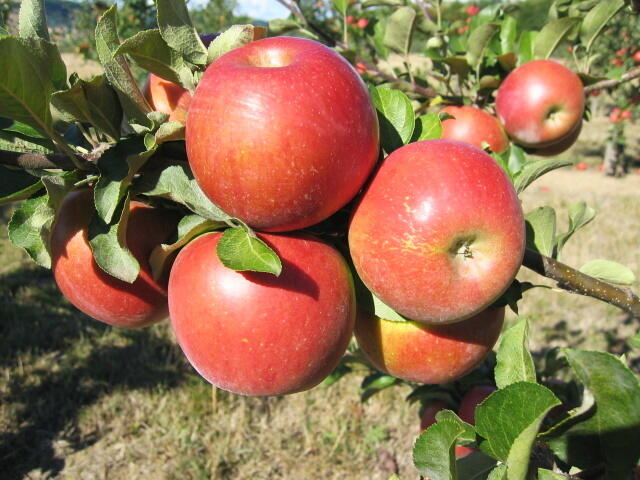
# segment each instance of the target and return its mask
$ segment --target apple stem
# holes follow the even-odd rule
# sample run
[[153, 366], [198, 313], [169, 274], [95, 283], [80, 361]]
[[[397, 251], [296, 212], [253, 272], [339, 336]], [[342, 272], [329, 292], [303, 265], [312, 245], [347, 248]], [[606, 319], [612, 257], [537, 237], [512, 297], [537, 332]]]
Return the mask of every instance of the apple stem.
[[615, 306], [625, 311], [633, 318], [640, 319], [640, 298], [630, 289], [618, 287], [585, 274], [554, 259], [541, 254], [532, 250], [527, 249], [524, 256], [523, 265], [533, 271], [557, 282], [557, 286], [572, 293], [580, 294], [594, 298]]

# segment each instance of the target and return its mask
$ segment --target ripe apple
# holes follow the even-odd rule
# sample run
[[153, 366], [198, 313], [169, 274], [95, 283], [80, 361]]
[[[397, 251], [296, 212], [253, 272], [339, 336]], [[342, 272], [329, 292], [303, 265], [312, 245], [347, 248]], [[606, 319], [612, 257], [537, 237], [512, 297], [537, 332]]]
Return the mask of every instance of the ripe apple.
[[609, 121], [612, 123], [619, 123], [621, 120], [621, 109], [618, 107], [614, 107], [611, 111], [609, 117]]
[[474, 5], [470, 5], [465, 9], [465, 13], [470, 16], [474, 16], [478, 14], [480, 12], [480, 8], [478, 6]]
[[391, 375], [408, 381], [429, 384], [443, 384], [457, 380], [476, 368], [486, 357], [495, 345], [502, 328], [504, 317], [504, 308], [490, 308], [464, 321], [446, 325], [429, 326], [413, 321], [395, 321], [383, 319], [361, 308], [356, 319], [355, 335], [360, 348], [375, 367]]
[[576, 142], [580, 135], [582, 128], [582, 121], [580, 121], [574, 130], [558, 141], [545, 147], [537, 148], [525, 148], [527, 153], [539, 156], [546, 156], [546, 157], [559, 155], [570, 148]]
[[620, 114], [620, 118], [623, 120], [631, 119], [632, 117], [632, 112], [629, 110], [624, 109]]
[[441, 138], [455, 140], [464, 141], [480, 148], [484, 148], [483, 143], [488, 144], [492, 151], [496, 153], [501, 153], [506, 150], [509, 144], [508, 138], [502, 126], [497, 118], [486, 112], [478, 108], [470, 106], [447, 106], [440, 111], [443, 113], [447, 113], [456, 118], [444, 120], [442, 124], [443, 130]]
[[519, 269], [524, 252], [525, 232], [522, 210], [512, 183], [490, 155], [467, 143], [451, 140], [431, 140], [409, 144], [395, 151], [384, 161], [355, 209], [349, 226], [348, 239], [353, 262], [361, 279], [378, 298], [405, 317], [429, 324], [453, 323], [475, 315], [488, 307], [508, 288]]
[[633, 54], [633, 59], [635, 63], [640, 63], [640, 49]]
[[234, 271], [222, 265], [215, 251], [222, 233], [210, 233], [199, 237], [187, 245], [178, 255], [172, 268], [169, 283], [169, 306], [172, 325], [180, 346], [193, 367], [208, 381], [220, 388], [243, 395], [281, 395], [306, 390], [316, 385], [332, 371], [345, 351], [353, 331], [355, 316], [355, 296], [352, 276], [345, 261], [334, 248], [307, 235], [260, 235], [281, 257], [283, 268], [279, 277], [264, 273]]
[[168, 114], [170, 121], [185, 123], [187, 114], [192, 98], [190, 92], [179, 85], [164, 79], [154, 74], [150, 74], [143, 88], [143, 93], [147, 101], [153, 110]]
[[369, 24], [369, 20], [365, 18], [361, 18], [357, 21], [356, 26], [361, 29], [365, 29]]
[[582, 82], [574, 72], [561, 64], [550, 60], [535, 60], [524, 64], [514, 70], [504, 79], [496, 94], [496, 112], [507, 133], [514, 142], [527, 147], [540, 148], [555, 143], [573, 131], [581, 120], [584, 112], [585, 102]]
[[290, 37], [276, 37], [259, 40], [225, 54], [209, 66], [198, 86], [189, 111], [186, 132], [186, 144], [189, 161], [197, 181], [206, 195], [226, 212], [241, 219], [257, 229], [268, 231], [295, 230], [318, 223], [333, 214], [353, 198], [368, 177], [377, 159], [379, 150], [378, 120], [366, 87], [353, 67], [337, 53], [315, 41]]
[[132, 284], [116, 279], [99, 268], [94, 259], [88, 240], [88, 228], [93, 212], [93, 197], [90, 189], [70, 193], [65, 199], [60, 209], [52, 232], [51, 241], [53, 272], [57, 284], [64, 296], [77, 308], [93, 318], [113, 326], [129, 328], [143, 327], [157, 322], [167, 317], [168, 311], [167, 303], [166, 280], [158, 282], [153, 279], [148, 259], [154, 247], [167, 240], [176, 223], [174, 217], [138, 202], [131, 202], [126, 238], [128, 247], [140, 264], [141, 269], [138, 278]]
[[477, 386], [470, 389], [462, 398], [458, 411], [458, 416], [464, 421], [472, 425], [475, 425], [475, 408], [497, 389], [493, 386], [483, 385], [485, 386]]

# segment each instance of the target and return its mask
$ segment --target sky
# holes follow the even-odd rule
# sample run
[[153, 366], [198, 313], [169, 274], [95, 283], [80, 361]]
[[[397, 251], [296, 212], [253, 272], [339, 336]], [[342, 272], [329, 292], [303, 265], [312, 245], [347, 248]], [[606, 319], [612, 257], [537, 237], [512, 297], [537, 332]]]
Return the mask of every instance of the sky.
[[238, 0], [238, 7], [235, 13], [238, 14], [245, 14], [254, 18], [264, 20], [268, 20], [276, 18], [286, 18], [290, 14], [288, 10], [275, 0]]

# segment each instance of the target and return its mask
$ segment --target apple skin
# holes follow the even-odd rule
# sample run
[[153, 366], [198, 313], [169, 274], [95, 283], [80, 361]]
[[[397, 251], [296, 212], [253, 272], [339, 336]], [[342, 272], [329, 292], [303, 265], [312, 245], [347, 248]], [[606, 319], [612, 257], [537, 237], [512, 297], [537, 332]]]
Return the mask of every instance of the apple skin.
[[354, 266], [365, 285], [386, 304], [405, 317], [428, 324], [444, 324], [464, 320], [489, 307], [510, 285], [520, 266], [524, 252], [525, 230], [521, 206], [511, 182], [490, 155], [467, 143], [450, 140], [431, 140], [409, 144], [395, 151], [386, 158], [355, 209], [349, 226], [348, 239]]
[[515, 69], [504, 79], [496, 94], [496, 112], [507, 133], [515, 143], [528, 147], [540, 148], [556, 142], [574, 130], [582, 118], [585, 106], [584, 90], [580, 78], [572, 71], [559, 63], [549, 60], [535, 60], [524, 64]]
[[353, 281], [346, 262], [334, 248], [307, 235], [260, 235], [281, 257], [283, 269], [279, 277], [264, 273], [235, 271], [223, 266], [216, 254], [216, 248], [222, 233], [210, 233], [199, 237], [187, 245], [179, 254], [172, 268], [169, 283], [169, 303], [171, 322], [178, 341], [188, 360], [205, 379], [220, 388], [243, 395], [282, 395], [306, 390], [318, 384], [335, 368], [345, 351], [353, 331], [356, 311]]
[[314, 41], [290, 37], [276, 37], [259, 40], [225, 54], [209, 66], [198, 86], [188, 114], [186, 134], [187, 155], [196, 179], [205, 194], [226, 212], [263, 231], [286, 231], [304, 228], [327, 218], [351, 200], [361, 188], [377, 161], [379, 150], [378, 120], [366, 87], [353, 67], [337, 53]]
[[475, 425], [475, 411], [476, 407], [497, 389], [493, 386], [484, 385], [482, 386], [477, 386], [472, 388], [463, 396], [458, 411], [458, 416], [464, 421], [472, 425]]
[[179, 122], [185, 124], [188, 110], [193, 96], [185, 89], [179, 85], [164, 79], [154, 74], [150, 74], [143, 88], [143, 93], [147, 101], [153, 110], [168, 114], [169, 116], [169, 121]]
[[485, 141], [494, 153], [503, 153], [509, 147], [509, 140], [502, 126], [497, 118], [478, 108], [470, 106], [447, 106], [440, 111], [443, 113], [447, 113], [455, 117], [455, 119], [447, 119], [442, 122], [443, 129], [441, 138], [455, 140], [464, 141], [482, 149]]
[[131, 202], [130, 211], [127, 227], [127, 246], [140, 264], [141, 269], [138, 278], [131, 284], [112, 277], [101, 269], [94, 260], [88, 239], [88, 228], [93, 212], [93, 195], [89, 189], [70, 193], [65, 199], [60, 209], [51, 235], [52, 267], [55, 280], [63, 295], [78, 309], [95, 319], [113, 326], [127, 328], [140, 328], [160, 321], [168, 317], [166, 278], [158, 282], [153, 279], [148, 259], [154, 247], [166, 241], [176, 226], [176, 218], [172, 215], [147, 206], [139, 202]]
[[355, 334], [359, 347], [376, 368], [398, 378], [409, 381], [427, 384], [442, 384], [452, 382], [464, 376], [478, 366], [486, 357], [492, 349], [500, 334], [504, 319], [504, 308], [490, 308], [462, 322], [438, 326], [427, 326], [421, 323], [410, 321], [394, 321], [382, 319], [360, 308], [356, 321]]
[[525, 151], [530, 154], [534, 155], [547, 157], [559, 155], [569, 149], [578, 139], [581, 133], [583, 123], [581, 120], [574, 130], [564, 137], [555, 143], [549, 145], [541, 148], [525, 148]]

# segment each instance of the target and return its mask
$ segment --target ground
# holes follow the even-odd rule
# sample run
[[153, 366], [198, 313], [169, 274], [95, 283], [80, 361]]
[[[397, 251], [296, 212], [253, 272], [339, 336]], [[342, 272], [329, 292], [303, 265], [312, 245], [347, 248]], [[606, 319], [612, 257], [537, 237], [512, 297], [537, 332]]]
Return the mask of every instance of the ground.
[[[80, 314], [59, 295], [49, 272], [34, 266], [6, 240], [5, 221], [0, 223], [0, 379], [0, 478], [13, 479], [257, 479], [385, 479], [398, 467], [401, 478], [417, 478], [409, 453], [418, 430], [417, 406], [404, 402], [408, 387], [391, 388], [361, 404], [358, 395], [360, 376], [351, 374], [333, 386], [281, 398], [246, 398], [212, 390], [185, 362], [166, 323], [140, 331], [124, 331], [108, 328]], [[568, 205], [583, 199], [598, 210], [598, 217], [568, 244], [562, 260], [577, 267], [592, 258], [606, 258], [624, 263], [640, 276], [640, 250], [637, 245], [640, 228], [640, 175], [633, 174], [621, 179], [605, 178], [593, 168], [584, 172], [569, 168], [551, 174], [535, 182], [523, 196], [525, 211], [546, 203], [557, 208], [562, 232]], [[520, 314], [530, 319], [534, 351], [539, 352], [557, 344], [583, 348], [606, 348], [617, 353], [624, 351], [624, 340], [638, 329], [618, 311], [594, 300], [553, 290], [537, 289], [527, 293]], [[597, 165], [607, 127], [603, 119], [597, 119], [584, 129], [579, 145], [566, 155]], [[524, 270], [519, 278], [552, 285]], [[631, 153], [637, 156], [638, 138], [631, 138]]]

